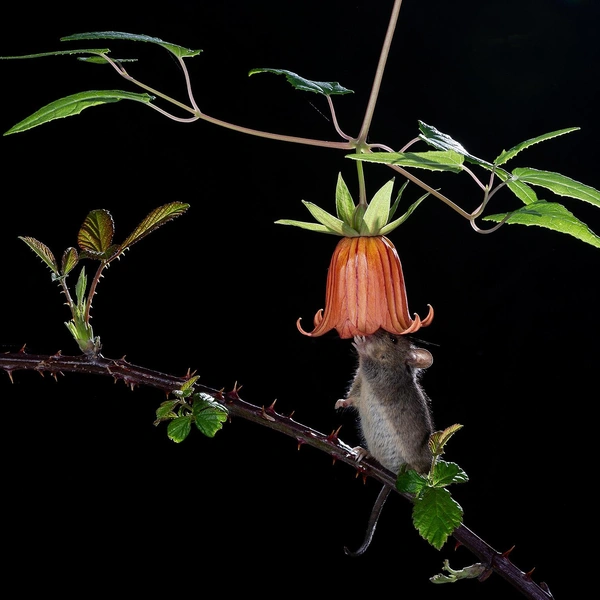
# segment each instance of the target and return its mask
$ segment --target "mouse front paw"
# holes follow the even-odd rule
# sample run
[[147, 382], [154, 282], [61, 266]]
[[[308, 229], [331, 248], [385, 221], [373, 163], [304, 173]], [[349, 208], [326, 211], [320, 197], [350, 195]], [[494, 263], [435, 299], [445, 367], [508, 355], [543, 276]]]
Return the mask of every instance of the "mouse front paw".
[[355, 401], [353, 397], [347, 397], [349, 398], [342, 399], [338, 399], [335, 404], [335, 409], [341, 409], [346, 408], [355, 407]]
[[364, 448], [360, 446], [353, 447], [353, 451], [356, 455], [356, 462], [360, 462], [365, 458], [370, 456], [369, 452]]

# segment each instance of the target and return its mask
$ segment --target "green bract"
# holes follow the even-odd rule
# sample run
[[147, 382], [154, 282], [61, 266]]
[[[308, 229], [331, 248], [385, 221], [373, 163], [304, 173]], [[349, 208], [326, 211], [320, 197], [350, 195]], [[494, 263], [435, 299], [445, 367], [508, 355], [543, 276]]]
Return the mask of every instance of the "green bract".
[[391, 201], [394, 179], [390, 180], [377, 191], [366, 207], [361, 204], [355, 204], [348, 187], [339, 172], [336, 189], [336, 217], [311, 202], [302, 201], [317, 222], [307, 222], [285, 219], [276, 221], [277, 224], [291, 225], [318, 232], [346, 237], [371, 236], [387, 235], [405, 221], [417, 207], [429, 194], [425, 194], [412, 204], [402, 216], [392, 221], [408, 181], [401, 187], [392, 205]]

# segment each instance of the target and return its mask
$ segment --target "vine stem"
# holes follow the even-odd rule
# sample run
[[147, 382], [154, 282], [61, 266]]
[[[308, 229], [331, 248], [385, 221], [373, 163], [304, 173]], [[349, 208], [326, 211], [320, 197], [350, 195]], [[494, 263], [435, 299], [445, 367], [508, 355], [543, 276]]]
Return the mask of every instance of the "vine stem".
[[369, 99], [358, 138], [359, 143], [365, 143], [368, 135], [379, 93], [389, 52], [394, 35], [402, 2], [402, 0], [395, 0], [383, 45], [375, 75]]
[[[371, 477], [412, 502], [411, 496], [398, 491], [395, 486], [395, 475], [370, 457], [365, 457], [358, 464], [353, 449], [338, 438], [338, 430], [326, 435], [279, 413], [274, 410], [275, 401], [266, 408], [253, 405], [240, 398], [237, 385], [230, 391], [218, 390], [196, 383], [194, 387], [195, 391], [206, 393], [225, 406], [231, 416], [245, 419], [254, 423], [280, 432], [294, 439], [299, 447], [306, 444], [328, 454], [337, 462], [346, 463], [365, 478]], [[193, 375], [189, 373], [182, 377], [163, 373], [132, 364], [123, 359], [112, 359], [99, 355], [66, 356], [59, 352], [53, 355], [28, 355], [23, 348], [20, 352], [0, 354], [0, 370], [6, 371], [12, 383], [14, 371], [36, 371], [42, 375], [48, 374], [55, 378], [67, 372], [80, 373], [112, 377], [115, 381], [122, 381], [132, 389], [142, 386], [157, 389], [167, 394], [180, 388]], [[499, 553], [462, 523], [451, 533], [458, 546], [464, 546], [479, 560], [485, 569], [478, 579], [482, 582], [493, 573], [498, 574], [529, 600], [552, 600], [553, 597], [545, 583], [539, 585], [532, 580], [531, 572], [525, 573], [516, 567], [508, 557], [510, 551]]]

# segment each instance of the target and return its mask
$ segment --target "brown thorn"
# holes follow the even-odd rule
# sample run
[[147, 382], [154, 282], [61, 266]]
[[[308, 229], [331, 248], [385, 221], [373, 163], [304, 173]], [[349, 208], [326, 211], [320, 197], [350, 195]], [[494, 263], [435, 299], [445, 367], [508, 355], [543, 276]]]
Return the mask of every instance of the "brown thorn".
[[297, 449], [300, 450], [301, 446], [306, 443], [303, 439], [299, 438], [297, 438], [298, 446], [297, 444]]
[[275, 413], [275, 411], [274, 409], [277, 399], [274, 399], [271, 405], [266, 409], [268, 412]]
[[266, 420], [272, 422], [276, 421], [276, 419], [269, 415], [267, 413], [265, 409], [264, 405], [262, 406], [261, 417]]
[[503, 558], [507, 558], [512, 551], [514, 550], [515, 546], [514, 544], [511, 548], [501, 554], [501, 555]]
[[342, 425], [340, 425], [337, 430], [335, 430], [330, 434], [326, 437], [329, 442], [337, 442], [338, 438], [338, 435], [342, 427]]
[[535, 567], [533, 568], [525, 574], [525, 576], [526, 578], [531, 580], [532, 578], [531, 576], [534, 571], [535, 571]]
[[9, 378], [14, 385], [14, 381], [12, 375], [12, 370], [6, 370], [6, 372], [9, 377]]
[[26, 351], [26, 344], [24, 344], [19, 351], [19, 353], [25, 353]]

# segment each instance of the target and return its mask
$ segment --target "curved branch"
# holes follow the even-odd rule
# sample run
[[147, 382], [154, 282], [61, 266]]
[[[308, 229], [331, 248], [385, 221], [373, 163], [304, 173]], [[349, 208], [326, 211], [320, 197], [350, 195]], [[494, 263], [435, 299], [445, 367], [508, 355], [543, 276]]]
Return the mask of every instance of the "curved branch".
[[[395, 475], [370, 457], [365, 457], [359, 464], [351, 447], [339, 439], [336, 431], [326, 435], [275, 411], [274, 402], [268, 407], [259, 407], [240, 399], [237, 388], [227, 392], [195, 383], [196, 390], [209, 394], [224, 405], [232, 416], [242, 418], [280, 432], [295, 439], [299, 445], [307, 444], [332, 456], [334, 460], [344, 462], [358, 471], [365, 477], [373, 478], [411, 502], [411, 496], [398, 491], [395, 486]], [[132, 364], [123, 359], [110, 359], [103, 356], [66, 356], [59, 352], [53, 355], [30, 355], [22, 351], [15, 353], [0, 354], [0, 370], [6, 371], [12, 383], [12, 372], [29, 370], [55, 377], [66, 372], [83, 373], [112, 377], [116, 381], [121, 380], [133, 390], [137, 386], [151, 387], [168, 393], [177, 389], [192, 376], [190, 372], [181, 378]], [[553, 596], [543, 582], [540, 586], [532, 580], [530, 574], [522, 572], [508, 558], [509, 552], [499, 553], [462, 523], [452, 534], [457, 543], [465, 547], [481, 561], [486, 569], [478, 579], [484, 581], [494, 572], [498, 574], [530, 600], [552, 600]]]

